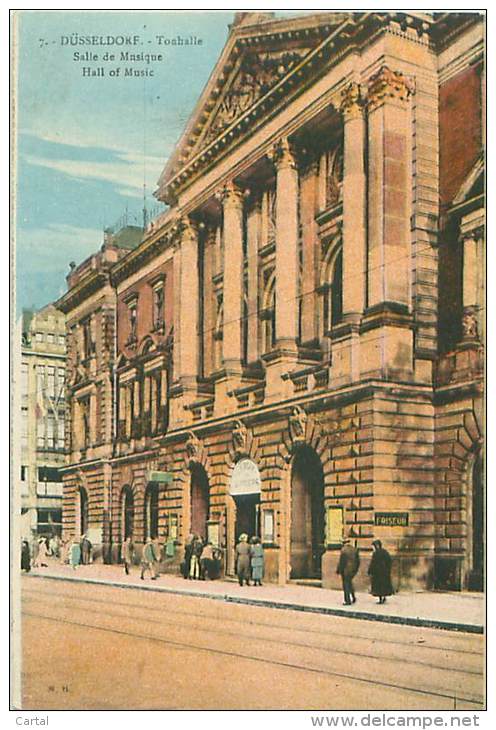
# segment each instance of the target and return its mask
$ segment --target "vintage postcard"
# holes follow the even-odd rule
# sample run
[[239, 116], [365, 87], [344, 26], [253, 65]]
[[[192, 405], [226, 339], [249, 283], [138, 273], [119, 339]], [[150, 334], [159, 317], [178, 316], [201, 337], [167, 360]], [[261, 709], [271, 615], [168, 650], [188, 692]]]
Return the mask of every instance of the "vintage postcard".
[[384, 712], [394, 711], [399, 725], [419, 712], [464, 711], [464, 725], [477, 726], [486, 704], [485, 491], [485, 12], [481, 11], [354, 10], [82, 11], [11, 11], [12, 99], [16, 315], [14, 341], [13, 556], [12, 710], [47, 725], [49, 710], [308, 710], [314, 727], [355, 716], [355, 726], [387, 725]]

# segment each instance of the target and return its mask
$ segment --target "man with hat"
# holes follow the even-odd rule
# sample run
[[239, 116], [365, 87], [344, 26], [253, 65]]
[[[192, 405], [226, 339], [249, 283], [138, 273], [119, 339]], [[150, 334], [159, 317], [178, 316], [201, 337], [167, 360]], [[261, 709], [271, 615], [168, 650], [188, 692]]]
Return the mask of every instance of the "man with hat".
[[356, 601], [353, 585], [353, 579], [358, 571], [360, 562], [358, 549], [352, 545], [349, 539], [346, 538], [342, 540], [342, 547], [339, 561], [336, 572], [341, 575], [344, 594], [344, 605], [350, 605]]

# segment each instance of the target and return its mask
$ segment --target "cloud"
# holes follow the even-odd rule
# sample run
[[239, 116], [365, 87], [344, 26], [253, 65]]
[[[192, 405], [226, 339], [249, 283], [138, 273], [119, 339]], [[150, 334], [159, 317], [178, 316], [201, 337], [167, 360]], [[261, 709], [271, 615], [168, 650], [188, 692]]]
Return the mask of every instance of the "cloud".
[[19, 227], [16, 238], [16, 267], [18, 271], [18, 279], [20, 273], [36, 278], [36, 270], [39, 269], [44, 272], [61, 273], [61, 284], [65, 283], [62, 276], [69, 272], [69, 262], [73, 260], [79, 263], [99, 249], [103, 241], [103, 233], [100, 229], [78, 227], [64, 224], [51, 224], [43, 228], [25, 228]]
[[135, 153], [121, 152], [114, 155], [115, 159], [107, 161], [93, 161], [77, 160], [65, 158], [51, 158], [27, 154], [23, 155], [24, 161], [31, 165], [47, 168], [80, 181], [87, 180], [94, 180], [106, 182], [118, 187], [118, 192], [131, 197], [138, 197], [142, 196], [144, 174], [148, 186], [155, 186], [163, 166], [163, 162], [161, 158], [150, 156], [144, 157]]

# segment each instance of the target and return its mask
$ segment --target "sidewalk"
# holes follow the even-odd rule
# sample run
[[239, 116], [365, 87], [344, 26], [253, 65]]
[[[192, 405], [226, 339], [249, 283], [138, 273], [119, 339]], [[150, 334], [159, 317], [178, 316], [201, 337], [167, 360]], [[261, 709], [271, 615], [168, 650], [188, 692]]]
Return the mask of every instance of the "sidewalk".
[[485, 597], [482, 593], [401, 592], [389, 598], [384, 606], [377, 604], [374, 597], [366, 593], [357, 593], [357, 603], [349, 607], [342, 606], [343, 598], [341, 591], [294, 585], [280, 586], [269, 583], [260, 587], [247, 586], [241, 587], [236, 583], [223, 580], [211, 581], [188, 581], [179, 576], [163, 574], [154, 582], [148, 577], [141, 582], [139, 568], [135, 567], [129, 576], [125, 575], [123, 566], [98, 564], [80, 566], [74, 571], [70, 566], [53, 563], [47, 568], [34, 568], [26, 577], [73, 581], [94, 584], [103, 584], [130, 589], [148, 590], [279, 609], [294, 610], [392, 623], [483, 634], [485, 619]]

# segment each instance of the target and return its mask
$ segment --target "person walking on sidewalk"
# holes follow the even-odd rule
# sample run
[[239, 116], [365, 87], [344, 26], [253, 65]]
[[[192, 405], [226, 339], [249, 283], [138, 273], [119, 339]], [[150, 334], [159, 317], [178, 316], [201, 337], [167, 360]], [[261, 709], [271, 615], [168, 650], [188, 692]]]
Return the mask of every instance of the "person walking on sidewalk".
[[341, 552], [336, 572], [341, 575], [344, 595], [344, 605], [350, 605], [356, 602], [355, 592], [353, 586], [353, 579], [358, 571], [360, 562], [358, 549], [351, 545], [350, 539], [343, 539]]
[[239, 536], [239, 541], [236, 547], [236, 569], [239, 585], [243, 586], [244, 580], [249, 587], [250, 584], [250, 567], [251, 550], [248, 541], [248, 536], [244, 533]]
[[80, 542], [75, 538], [74, 538], [71, 545], [69, 553], [69, 562], [71, 566], [74, 570], [80, 565], [81, 561], [81, 549]]
[[372, 541], [373, 549], [373, 553], [368, 570], [368, 574], [371, 578], [371, 591], [373, 595], [379, 598], [378, 604], [385, 604], [386, 598], [394, 593], [391, 580], [391, 569], [392, 561], [389, 552], [382, 547], [382, 543], [379, 539]]
[[251, 538], [251, 577], [252, 577], [254, 586], [261, 586], [264, 573], [264, 550], [259, 537], [255, 536]]
[[124, 541], [122, 548], [122, 559], [124, 563], [125, 574], [129, 575], [131, 567], [133, 563], [134, 551], [134, 546], [132, 542], [131, 537], [128, 536]]
[[190, 565], [189, 578], [197, 580], [201, 578], [201, 558], [203, 550], [203, 543], [202, 539], [199, 535], [195, 535], [192, 544], [191, 548], [192, 550], [191, 554]]
[[158, 558], [157, 549], [155, 544], [150, 537], [148, 538], [144, 547], [142, 560], [141, 563], [141, 580], [144, 580], [144, 575], [147, 570], [149, 570], [151, 575], [151, 580], [156, 580], [158, 576], [158, 572], [157, 568]]
[[81, 544], [80, 542], [81, 552], [81, 562], [84, 566], [90, 564], [91, 560], [92, 544], [86, 534], [83, 534], [81, 538]]
[[21, 570], [24, 570], [26, 573], [31, 571], [31, 557], [29, 544], [27, 539], [23, 539], [21, 547]]

